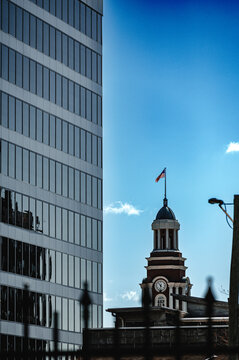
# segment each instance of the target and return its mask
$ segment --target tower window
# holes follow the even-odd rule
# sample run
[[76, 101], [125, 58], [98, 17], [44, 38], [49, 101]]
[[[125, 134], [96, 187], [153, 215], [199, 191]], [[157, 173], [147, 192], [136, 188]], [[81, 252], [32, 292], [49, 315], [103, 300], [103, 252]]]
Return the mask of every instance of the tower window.
[[161, 242], [160, 240], [161, 244], [161, 249], [166, 249], [166, 230], [164, 229], [163, 228], [160, 232], [161, 238]]
[[169, 229], [169, 245], [170, 249], [174, 249], [174, 230], [173, 229]]

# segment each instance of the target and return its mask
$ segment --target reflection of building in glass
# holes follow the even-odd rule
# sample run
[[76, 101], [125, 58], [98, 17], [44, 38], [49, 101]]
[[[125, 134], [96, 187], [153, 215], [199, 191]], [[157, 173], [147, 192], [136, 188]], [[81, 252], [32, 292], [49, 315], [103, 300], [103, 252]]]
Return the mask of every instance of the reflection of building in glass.
[[52, 338], [53, 314], [55, 310], [60, 313], [59, 325], [62, 350], [73, 349], [82, 342], [82, 315], [78, 300], [82, 292], [84, 281], [88, 282], [92, 299], [90, 327], [102, 327], [102, 141], [102, 0], [95, 2], [88, 0], [57, 0], [45, 1], [31, 0], [15, 4], [8, 0], [2, 0], [0, 4], [0, 112], [1, 116], [0, 135], [1, 168], [0, 179], [0, 239], [1, 349], [19, 349], [23, 346], [19, 331], [20, 324], [23, 320], [22, 305], [24, 283], [28, 283], [30, 288], [30, 349], [52, 348]]

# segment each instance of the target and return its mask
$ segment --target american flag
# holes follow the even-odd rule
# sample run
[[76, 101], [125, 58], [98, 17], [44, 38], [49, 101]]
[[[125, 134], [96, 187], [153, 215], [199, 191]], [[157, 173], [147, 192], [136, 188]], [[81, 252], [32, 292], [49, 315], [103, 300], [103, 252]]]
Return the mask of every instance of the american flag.
[[160, 179], [165, 177], [166, 172], [166, 168], [164, 168], [164, 169], [156, 179], [155, 182], [158, 182]]

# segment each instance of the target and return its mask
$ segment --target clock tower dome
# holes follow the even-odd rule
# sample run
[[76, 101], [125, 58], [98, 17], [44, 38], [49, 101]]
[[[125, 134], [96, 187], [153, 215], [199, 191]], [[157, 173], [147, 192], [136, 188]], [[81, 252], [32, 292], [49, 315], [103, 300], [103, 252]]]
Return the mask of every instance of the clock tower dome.
[[177, 299], [172, 294], [186, 295], [190, 295], [190, 290], [192, 286], [188, 277], [186, 277], [186, 271], [187, 267], [184, 264], [186, 258], [182, 257], [182, 253], [179, 251], [178, 242], [178, 234], [180, 227], [180, 225], [173, 212], [168, 206], [168, 201], [165, 196], [163, 203], [163, 207], [158, 212], [155, 219], [152, 224], [153, 236], [153, 250], [150, 254], [150, 257], [146, 258], [148, 265], [146, 266], [147, 272], [147, 277], [141, 285], [142, 291], [145, 286], [149, 286], [151, 290], [152, 300], [152, 307], [166, 307], [187, 312], [187, 303]]

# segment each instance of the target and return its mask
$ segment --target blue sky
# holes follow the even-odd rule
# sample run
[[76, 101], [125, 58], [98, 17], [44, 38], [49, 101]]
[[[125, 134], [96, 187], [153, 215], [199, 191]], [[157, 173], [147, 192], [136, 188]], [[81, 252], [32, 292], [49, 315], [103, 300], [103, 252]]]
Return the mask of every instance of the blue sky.
[[[235, 1], [194, 1], [104, 0], [103, 41], [103, 96], [104, 138], [104, 238], [104, 277], [105, 307], [139, 306], [140, 290], [139, 284], [146, 275], [146, 258], [152, 249], [152, 235], [151, 224], [162, 205], [164, 186], [164, 179], [155, 184], [155, 178], [167, 166], [167, 194], [169, 203], [181, 225], [179, 236], [179, 247], [186, 258], [187, 274], [193, 283], [192, 296], [203, 296], [206, 286], [206, 280], [209, 275], [213, 277], [215, 294], [220, 301], [228, 299], [219, 288], [228, 289], [232, 236], [232, 232], [219, 208], [208, 204], [208, 198], [215, 196], [232, 203], [234, 194], [239, 193], [239, 151], [226, 152], [230, 143], [235, 142], [234, 149], [238, 150], [239, 132], [239, 49], [238, 45], [239, 31], [239, 4]], [[111, 316], [105, 314], [104, 326], [112, 325]], [[109, 208], [122, 208], [112, 214]]]

